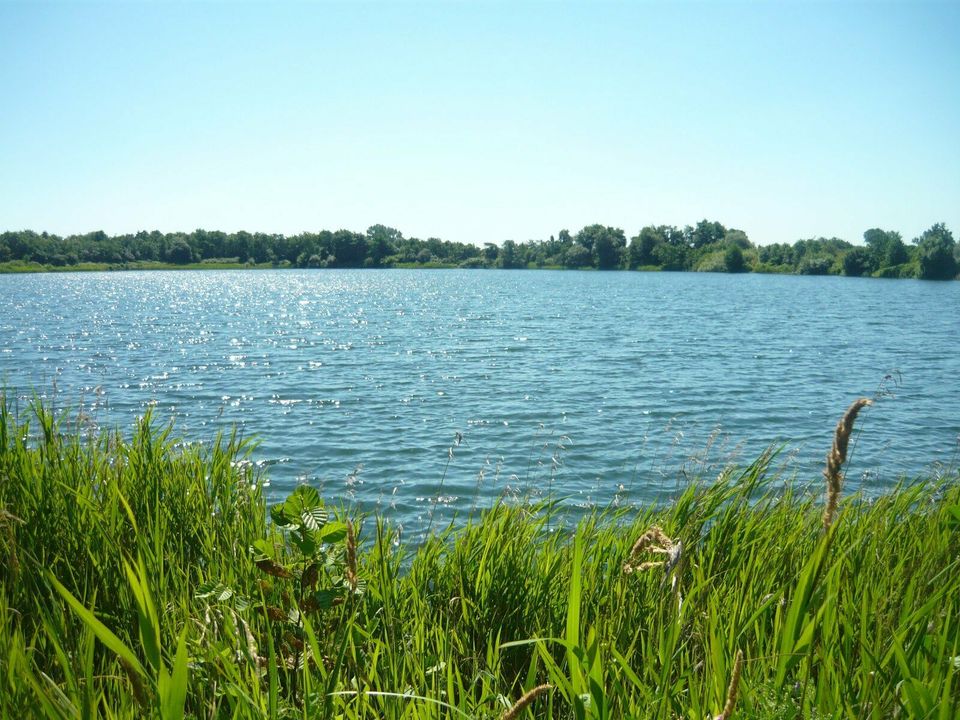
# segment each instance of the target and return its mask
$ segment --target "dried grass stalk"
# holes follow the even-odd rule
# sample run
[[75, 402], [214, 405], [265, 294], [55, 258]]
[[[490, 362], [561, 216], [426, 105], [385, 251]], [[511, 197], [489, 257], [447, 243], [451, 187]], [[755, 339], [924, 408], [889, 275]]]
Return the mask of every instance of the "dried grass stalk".
[[139, 672], [125, 659], [121, 657], [119, 659], [120, 664], [124, 670], [130, 683], [132, 692], [135, 700], [141, 708], [147, 708], [150, 704], [151, 699], [148, 691]]
[[525, 708], [533, 702], [536, 698], [552, 689], [551, 684], [543, 684], [535, 687], [526, 693], [510, 708], [501, 716], [501, 720], [515, 720]]
[[[652, 526], [637, 539], [632, 547], [627, 561], [623, 567], [624, 573], [629, 574], [643, 571], [657, 567], [664, 567], [667, 573], [674, 569], [680, 560], [682, 553], [682, 542], [672, 540], [659, 526]], [[639, 556], [643, 551], [667, 556], [665, 560], [638, 562]]]
[[823, 472], [827, 486], [827, 499], [823, 517], [823, 527], [827, 530], [831, 526], [836, 510], [844, 477], [841, 469], [846, 460], [849, 440], [856, 418], [861, 409], [872, 404], [872, 400], [865, 398], [859, 398], [851, 404], [836, 426], [832, 448], [827, 455], [825, 468]]
[[346, 558], [345, 579], [351, 590], [356, 591], [358, 586], [357, 565], [356, 540], [352, 522], [348, 520], [347, 523], [346, 548]]
[[729, 720], [732, 716], [738, 694], [738, 689], [741, 676], [744, 659], [742, 651], [738, 649], [736, 655], [733, 670], [728, 688], [724, 706], [720, 715], [715, 716], [714, 720]]

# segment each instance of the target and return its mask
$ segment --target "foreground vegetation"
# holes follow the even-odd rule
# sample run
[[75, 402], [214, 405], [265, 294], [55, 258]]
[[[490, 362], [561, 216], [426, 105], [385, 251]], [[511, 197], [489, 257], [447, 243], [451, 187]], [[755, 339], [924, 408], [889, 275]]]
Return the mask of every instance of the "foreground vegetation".
[[294, 235], [196, 230], [190, 233], [141, 232], [110, 237], [101, 231], [65, 237], [27, 231], [0, 233], [0, 272], [182, 268], [298, 267], [303, 268], [409, 267], [628, 269], [722, 272], [752, 272], [943, 279], [954, 279], [960, 269], [960, 249], [947, 226], [937, 222], [907, 246], [899, 233], [875, 228], [865, 231], [860, 247], [838, 238], [814, 238], [779, 244], [755, 246], [744, 232], [704, 218], [694, 226], [646, 226], [628, 241], [623, 229], [597, 224], [586, 226], [574, 235], [564, 229], [548, 240], [504, 241], [500, 246], [489, 242], [482, 247], [437, 239], [408, 238], [394, 228], [376, 224], [363, 233], [342, 230]]
[[383, 521], [324, 506], [316, 491], [304, 485], [269, 509], [245, 455], [249, 447], [235, 437], [220, 437], [205, 447], [179, 444], [147, 416], [129, 439], [88, 429], [83, 417], [67, 419], [36, 408], [27, 422], [14, 417], [4, 404], [0, 416], [0, 717], [221, 718], [630, 718], [957, 717], [960, 713], [960, 488], [956, 476], [906, 484], [874, 500], [841, 496], [841, 471], [856, 410], [842, 420], [826, 471], [831, 493], [798, 491], [773, 471], [769, 452], [749, 466], [688, 487], [669, 507], [605, 510], [564, 528], [553, 507], [500, 504], [465, 526], [445, 531], [417, 548], [397, 546]]

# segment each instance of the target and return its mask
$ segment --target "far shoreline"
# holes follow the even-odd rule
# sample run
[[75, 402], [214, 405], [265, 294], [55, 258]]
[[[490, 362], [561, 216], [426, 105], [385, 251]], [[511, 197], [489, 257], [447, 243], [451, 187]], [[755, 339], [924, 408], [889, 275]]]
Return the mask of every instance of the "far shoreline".
[[922, 278], [884, 275], [880, 274], [853, 276], [831, 273], [816, 274], [770, 270], [746, 270], [734, 273], [717, 270], [668, 270], [655, 266], [646, 266], [634, 268], [610, 268], [602, 269], [593, 267], [573, 268], [555, 265], [501, 268], [485, 266], [467, 266], [433, 261], [425, 264], [401, 263], [371, 267], [342, 267], [314, 268], [274, 263], [238, 263], [205, 262], [182, 264], [155, 262], [138, 262], [118, 264], [108, 263], [86, 263], [62, 266], [13, 262], [0, 263], [0, 275], [61, 274], [77, 274], [101, 272], [113, 273], [165, 271], [201, 272], [206, 271], [234, 271], [297, 270], [301, 271], [350, 270], [418, 270], [523, 271], [575, 271], [623, 273], [711, 274], [728, 275], [769, 275], [803, 277], [849, 277], [863, 279], [894, 280], [922, 280]]

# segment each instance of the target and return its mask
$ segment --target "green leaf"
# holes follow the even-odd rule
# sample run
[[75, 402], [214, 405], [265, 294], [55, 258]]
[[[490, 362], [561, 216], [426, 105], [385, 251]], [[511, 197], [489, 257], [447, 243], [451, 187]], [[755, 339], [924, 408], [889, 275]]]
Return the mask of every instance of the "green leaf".
[[217, 603], [225, 602], [233, 597], [234, 593], [232, 589], [221, 583], [215, 583], [207, 581], [201, 584], [194, 596], [195, 599], [202, 600], [210, 599]]
[[268, 559], [274, 559], [274, 549], [273, 544], [264, 539], [259, 539], [254, 541], [251, 547], [255, 556], [255, 560]]
[[580, 608], [582, 588], [581, 583], [583, 556], [582, 534], [576, 533], [574, 540], [574, 547], [570, 573], [570, 585], [567, 610], [565, 637], [568, 649], [567, 657], [572, 685], [576, 694], [581, 695], [586, 686], [583, 680], [580, 659], [572, 649], [579, 647], [580, 635]]
[[310, 531], [317, 531], [327, 523], [328, 515], [326, 511], [319, 507], [315, 507], [303, 511], [300, 516], [301, 523]]
[[80, 619], [92, 630], [99, 640], [119, 658], [140, 675], [146, 678], [146, 671], [131, 649], [125, 644], [90, 611], [83, 606], [52, 574], [48, 574], [49, 579], [54, 587], [67, 602]]
[[270, 506], [270, 515], [272, 522], [276, 525], [283, 527], [289, 526], [295, 524], [296, 520], [289, 517], [285, 512], [286, 508], [285, 503], [278, 503]]
[[953, 505], [946, 508], [952, 517], [948, 521], [948, 525], [952, 528], [960, 528], [960, 505]]
[[283, 503], [283, 512], [289, 518], [300, 518], [304, 512], [318, 508], [322, 508], [323, 504], [318, 491], [314, 488], [308, 485], [299, 485]]
[[165, 720], [183, 720], [185, 704], [188, 686], [188, 658], [186, 646], [186, 637], [187, 627], [183, 628], [178, 641], [178, 647], [171, 674], [166, 679], [165, 686], [161, 693], [161, 717]]
[[[803, 656], [797, 652], [799, 647], [805, 650], [809, 645], [809, 636], [816, 625], [811, 625], [811, 602], [833, 538], [834, 525], [820, 540], [799, 574], [784, 624], [781, 630], [780, 649], [777, 663], [776, 686], [782, 689], [786, 683], [790, 672], [799, 662]], [[817, 615], [815, 606], [812, 614]]]
[[333, 522], [325, 524], [317, 533], [316, 538], [319, 542], [333, 544], [341, 541], [346, 537], [347, 531], [347, 527], [345, 523], [339, 522]]
[[158, 615], [146, 580], [147, 573], [141, 557], [136, 567], [124, 562], [125, 572], [137, 603], [139, 631], [142, 645], [149, 664], [156, 672], [161, 666], [160, 629]]
[[290, 541], [305, 558], [313, 557], [316, 551], [318, 545], [309, 531], [299, 531], [294, 533], [290, 537]]
[[320, 590], [312, 594], [312, 597], [317, 604], [318, 609], [328, 609], [333, 606], [333, 603], [339, 593], [329, 590]]

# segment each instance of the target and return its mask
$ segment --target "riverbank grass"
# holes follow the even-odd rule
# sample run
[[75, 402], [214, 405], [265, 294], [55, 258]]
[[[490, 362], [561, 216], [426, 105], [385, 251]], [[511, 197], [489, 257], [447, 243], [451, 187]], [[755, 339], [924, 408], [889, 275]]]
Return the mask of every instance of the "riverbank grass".
[[5, 405], [0, 414], [0, 716], [62, 718], [635, 718], [956, 717], [960, 714], [960, 489], [956, 477], [905, 483], [874, 500], [840, 496], [825, 524], [823, 483], [801, 491], [773, 471], [769, 452], [750, 465], [693, 483], [668, 506], [605, 510], [565, 526], [553, 505], [499, 504], [465, 526], [447, 529], [413, 549], [396, 544], [390, 527], [380, 518], [352, 516], [305, 485], [271, 508], [246, 456], [251, 447], [236, 436], [219, 436], [203, 446], [182, 443], [147, 415], [128, 438], [92, 430], [82, 421], [36, 409], [28, 421], [13, 417]]

